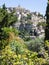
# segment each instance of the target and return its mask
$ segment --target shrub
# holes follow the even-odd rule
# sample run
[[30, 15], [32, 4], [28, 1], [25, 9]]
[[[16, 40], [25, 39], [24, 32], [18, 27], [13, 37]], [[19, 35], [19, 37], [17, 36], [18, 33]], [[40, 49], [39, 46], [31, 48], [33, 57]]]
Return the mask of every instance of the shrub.
[[14, 40], [11, 42], [10, 41], [10, 45], [12, 49], [12, 50], [16, 52], [16, 54], [23, 54], [25, 50], [24, 51], [25, 46], [23, 42], [23, 45], [21, 42]]
[[19, 34], [19, 31], [17, 29], [8, 27], [5, 27], [1, 29], [7, 34], [10, 32], [14, 32], [16, 36], [17, 35]]
[[38, 52], [40, 51], [44, 44], [42, 43], [44, 42], [43, 39], [36, 38], [33, 40], [31, 40], [25, 43], [28, 47], [30, 50]]

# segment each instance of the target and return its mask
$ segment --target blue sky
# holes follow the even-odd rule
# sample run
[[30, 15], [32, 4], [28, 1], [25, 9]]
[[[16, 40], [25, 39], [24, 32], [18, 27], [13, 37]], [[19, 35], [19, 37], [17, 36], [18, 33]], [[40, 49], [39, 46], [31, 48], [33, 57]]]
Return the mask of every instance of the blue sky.
[[47, 2], [47, 0], [0, 0], [0, 6], [1, 6], [5, 3], [6, 6], [9, 7], [17, 7], [19, 4], [22, 8], [23, 7], [30, 10], [30, 11], [34, 12], [35, 11], [39, 12], [44, 15], [46, 10]]

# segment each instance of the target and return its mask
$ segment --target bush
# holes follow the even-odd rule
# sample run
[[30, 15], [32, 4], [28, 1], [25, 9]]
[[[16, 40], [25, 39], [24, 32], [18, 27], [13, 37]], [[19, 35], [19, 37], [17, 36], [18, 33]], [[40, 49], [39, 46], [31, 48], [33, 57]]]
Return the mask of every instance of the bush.
[[1, 29], [7, 34], [10, 32], [14, 32], [16, 36], [17, 35], [19, 34], [19, 32], [17, 29], [10, 27], [12, 28], [8, 27], [5, 27]]
[[26, 44], [30, 50], [38, 52], [40, 51], [44, 44], [42, 43], [44, 42], [43, 39], [36, 38], [33, 40], [29, 40], [31, 41], [26, 42]]
[[49, 47], [49, 40], [46, 40], [45, 42], [45, 46]]
[[0, 52], [1, 52], [0, 55], [0, 65], [14, 65], [15, 61], [16, 63], [17, 55], [13, 52], [12, 52], [10, 47], [9, 46], [5, 46], [7, 47], [1, 51]]
[[15, 51], [17, 55], [18, 54], [24, 54], [25, 50], [24, 51], [25, 46], [23, 42], [23, 45], [21, 42], [14, 40], [11, 42], [10, 41], [10, 45], [12, 49], [12, 51]]
[[17, 41], [13, 40], [13, 41], [9, 43], [9, 45], [5, 47], [2, 51], [0, 51], [1, 52], [0, 55], [0, 65], [26, 65], [24, 64], [29, 65], [34, 65], [34, 64], [33, 60], [37, 57], [37, 53], [35, 52], [33, 52], [29, 51], [26, 47], [25, 49], [25, 45], [20, 43]]

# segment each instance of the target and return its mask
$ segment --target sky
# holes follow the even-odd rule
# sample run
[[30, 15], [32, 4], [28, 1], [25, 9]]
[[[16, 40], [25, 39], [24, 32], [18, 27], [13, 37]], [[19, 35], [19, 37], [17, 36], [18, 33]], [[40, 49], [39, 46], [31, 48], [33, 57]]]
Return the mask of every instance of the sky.
[[45, 15], [47, 3], [47, 0], [0, 0], [0, 6], [2, 6], [5, 2], [6, 7], [17, 7], [19, 4], [22, 8], [23, 7], [31, 11], [32, 12], [36, 12], [34, 11], [39, 12], [44, 15]]

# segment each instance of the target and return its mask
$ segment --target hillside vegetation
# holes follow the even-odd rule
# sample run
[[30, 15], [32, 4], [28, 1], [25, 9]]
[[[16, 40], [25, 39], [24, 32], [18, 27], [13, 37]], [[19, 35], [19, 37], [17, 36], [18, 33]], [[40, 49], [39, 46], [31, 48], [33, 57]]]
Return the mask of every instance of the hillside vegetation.
[[0, 7], [0, 65], [49, 65], [49, 42], [47, 39], [44, 43], [44, 39], [40, 39], [42, 38], [37, 37], [34, 39], [26, 38], [24, 39], [19, 36], [20, 32], [19, 30], [12, 27], [13, 23], [15, 23], [17, 21], [17, 17], [16, 17], [12, 14], [14, 14], [14, 11], [10, 13], [8, 13], [7, 9], [6, 11], [5, 3], [2, 7], [1, 9]]

